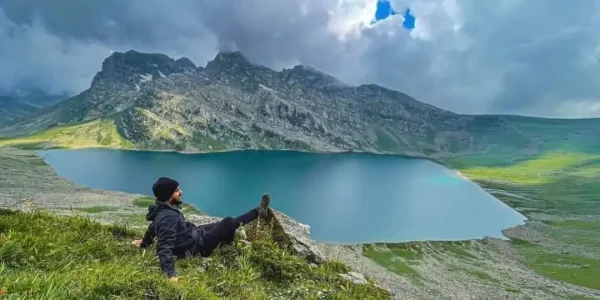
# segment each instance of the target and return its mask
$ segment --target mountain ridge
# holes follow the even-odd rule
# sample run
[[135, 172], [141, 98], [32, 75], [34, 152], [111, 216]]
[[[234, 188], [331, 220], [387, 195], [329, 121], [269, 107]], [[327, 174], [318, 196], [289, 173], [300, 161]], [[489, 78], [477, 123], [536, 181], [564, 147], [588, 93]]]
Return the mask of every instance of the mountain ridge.
[[[532, 144], [539, 146], [539, 133], [530, 132], [532, 118], [501, 115], [462, 115], [421, 102], [404, 93], [373, 84], [348, 85], [327, 74], [309, 66], [300, 65], [278, 71], [251, 62], [240, 51], [220, 52], [204, 66], [197, 66], [184, 56], [176, 60], [160, 53], [144, 53], [130, 50], [126, 52], [115, 52], [104, 60], [101, 71], [94, 76], [89, 89], [71, 98], [37, 112], [0, 130], [0, 136], [14, 137], [28, 135], [53, 128], [88, 122], [101, 118], [112, 119], [117, 130], [125, 139], [134, 143], [136, 148], [152, 150], [209, 151], [232, 149], [280, 149], [318, 151], [358, 151], [439, 157], [480, 153], [500, 148], [502, 152], [531, 150]], [[594, 133], [577, 124], [576, 132], [583, 131], [583, 138]], [[505, 140], [503, 146], [497, 143], [499, 135]]]

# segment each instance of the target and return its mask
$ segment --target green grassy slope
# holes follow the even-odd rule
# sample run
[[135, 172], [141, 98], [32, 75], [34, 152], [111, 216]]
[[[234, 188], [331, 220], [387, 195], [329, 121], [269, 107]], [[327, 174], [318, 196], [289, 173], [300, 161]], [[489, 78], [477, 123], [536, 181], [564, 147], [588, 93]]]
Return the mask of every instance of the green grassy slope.
[[124, 139], [118, 132], [113, 119], [97, 119], [97, 120], [75, 125], [69, 125], [53, 128], [31, 135], [20, 137], [0, 139], [0, 147], [7, 146], [19, 146], [29, 148], [34, 148], [49, 147], [74, 149], [95, 147], [128, 149], [135, 147], [132, 143]]
[[547, 153], [600, 153], [600, 119], [549, 119], [513, 116], [502, 116], [510, 126], [511, 130], [488, 130], [478, 127], [469, 128], [475, 139], [489, 145], [486, 150], [461, 156], [455, 162], [462, 161], [466, 164], [474, 166], [503, 166], [516, 163], [521, 160], [528, 160]]
[[[535, 230], [546, 238], [524, 237], [515, 237], [515, 246], [526, 259], [526, 263], [544, 275], [571, 283], [593, 288], [600, 289], [600, 244], [600, 184], [600, 153], [591, 155], [591, 151], [579, 152], [568, 152], [544, 153], [516, 163], [492, 166], [481, 166], [466, 159], [449, 161], [450, 166], [457, 167], [465, 175], [481, 185], [495, 196], [511, 206], [518, 209], [531, 220], [537, 220], [542, 223]], [[571, 145], [572, 148], [587, 149], [581, 145]]]
[[318, 267], [312, 267], [304, 260], [282, 248], [263, 235], [248, 246], [237, 241], [233, 246], [219, 248], [210, 259], [193, 258], [176, 262], [180, 281], [170, 282], [160, 273], [158, 260], [153, 249], [144, 250], [133, 247], [129, 244], [132, 239], [140, 237], [141, 232], [129, 230], [119, 226], [106, 226], [81, 217], [58, 217], [41, 212], [26, 213], [0, 210], [0, 298], [5, 299], [238, 299], [242, 296], [246, 299], [389, 299], [389, 294], [371, 284], [361, 285], [345, 281], [337, 274], [347, 272], [349, 268], [341, 263], [329, 262]]

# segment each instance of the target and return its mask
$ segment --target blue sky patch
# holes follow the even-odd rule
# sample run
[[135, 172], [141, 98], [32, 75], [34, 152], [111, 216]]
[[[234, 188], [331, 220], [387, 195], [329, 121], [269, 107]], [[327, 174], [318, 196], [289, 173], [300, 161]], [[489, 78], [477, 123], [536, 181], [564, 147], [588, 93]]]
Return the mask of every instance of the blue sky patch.
[[393, 15], [397, 14], [394, 9], [393, 9], [389, 0], [377, 0], [377, 8], [375, 14], [375, 18], [373, 22], [374, 23], [388, 18]]
[[405, 10], [404, 17], [403, 27], [407, 29], [411, 30], [415, 28], [415, 20], [416, 20], [415, 16], [411, 14], [411, 12], [409, 8], [408, 8]]
[[[392, 16], [398, 14], [391, 5], [390, 0], [377, 0], [375, 16], [371, 24], [374, 24], [380, 21], [387, 19]], [[415, 29], [415, 20], [416, 20], [415, 16], [411, 14], [411, 9], [407, 8], [404, 13], [403, 17], [404, 17], [403, 27], [409, 30]]]

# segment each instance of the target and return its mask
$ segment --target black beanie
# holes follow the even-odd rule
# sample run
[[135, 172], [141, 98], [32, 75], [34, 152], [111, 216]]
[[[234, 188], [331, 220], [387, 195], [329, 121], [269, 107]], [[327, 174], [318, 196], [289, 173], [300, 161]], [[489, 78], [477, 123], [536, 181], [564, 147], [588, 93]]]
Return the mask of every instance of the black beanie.
[[158, 201], [164, 202], [167, 201], [180, 185], [177, 181], [167, 177], [161, 177], [153, 184], [152, 189], [154, 194]]

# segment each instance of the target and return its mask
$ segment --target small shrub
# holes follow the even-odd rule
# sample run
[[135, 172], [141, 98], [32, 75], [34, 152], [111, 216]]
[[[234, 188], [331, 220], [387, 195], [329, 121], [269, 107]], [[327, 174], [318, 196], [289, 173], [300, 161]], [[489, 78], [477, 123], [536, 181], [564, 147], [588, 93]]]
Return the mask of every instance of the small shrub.
[[148, 197], [139, 197], [141, 198], [134, 199], [132, 203], [133, 203], [133, 205], [140, 207], [147, 207], [153, 204], [156, 201], [152, 198]]
[[260, 268], [262, 275], [265, 280], [281, 282], [292, 281], [300, 278], [308, 273], [309, 268], [310, 268], [305, 260], [297, 256], [291, 254], [287, 251], [278, 247], [274, 242], [263, 240], [255, 240], [252, 245], [252, 250], [249, 259]]
[[330, 272], [339, 274], [342, 273], [347, 273], [351, 271], [350, 267], [347, 265], [341, 262], [337, 261], [327, 261], [326, 263], [322, 265], [322, 269], [323, 268]]

